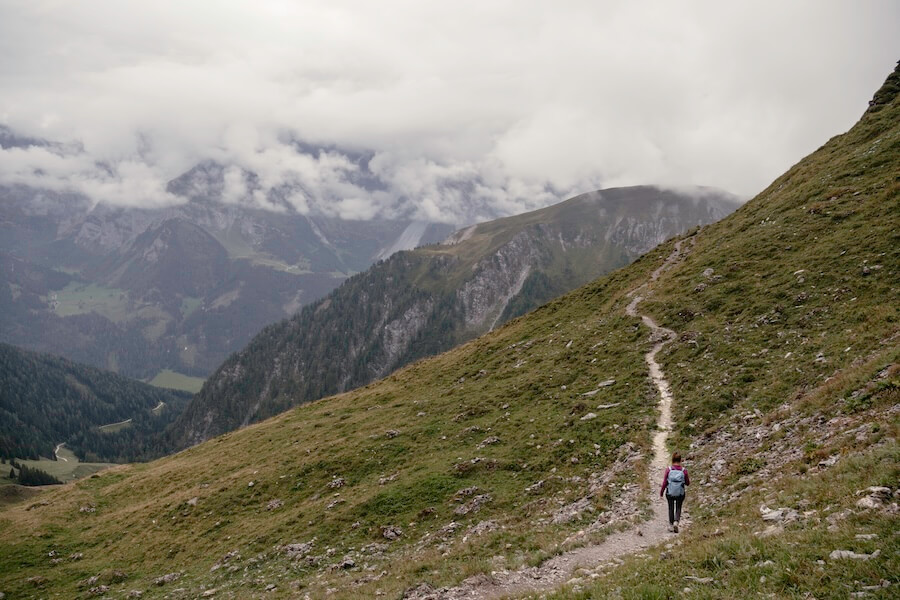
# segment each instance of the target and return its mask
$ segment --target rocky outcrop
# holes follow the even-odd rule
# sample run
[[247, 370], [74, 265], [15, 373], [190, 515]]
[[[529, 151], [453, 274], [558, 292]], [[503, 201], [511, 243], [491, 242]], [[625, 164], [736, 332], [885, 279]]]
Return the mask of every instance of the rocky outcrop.
[[303, 403], [369, 383], [412, 361], [452, 348], [632, 260], [661, 241], [697, 225], [711, 222], [737, 207], [727, 196], [702, 190], [684, 194], [645, 186], [593, 192], [538, 211], [469, 227], [451, 236], [444, 244], [399, 253], [352, 278], [320, 302], [308, 306], [290, 320], [263, 331], [242, 353], [229, 359], [211, 379], [174, 429], [183, 444], [197, 442]]
[[528, 276], [541, 261], [540, 242], [545, 240], [551, 233], [547, 226], [539, 225], [521, 232], [491, 255], [484, 258], [475, 265], [473, 277], [466, 282], [457, 293], [457, 298], [464, 311], [466, 328], [478, 332], [493, 329], [510, 300], [520, 292]]

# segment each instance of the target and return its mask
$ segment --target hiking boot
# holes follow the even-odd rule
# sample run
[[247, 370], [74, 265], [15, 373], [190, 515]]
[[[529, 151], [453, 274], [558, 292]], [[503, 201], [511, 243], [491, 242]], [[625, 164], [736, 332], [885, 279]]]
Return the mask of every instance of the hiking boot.
[[679, 531], [679, 522], [677, 521], [675, 521], [673, 525], [673, 531], [676, 533], [680, 532]]

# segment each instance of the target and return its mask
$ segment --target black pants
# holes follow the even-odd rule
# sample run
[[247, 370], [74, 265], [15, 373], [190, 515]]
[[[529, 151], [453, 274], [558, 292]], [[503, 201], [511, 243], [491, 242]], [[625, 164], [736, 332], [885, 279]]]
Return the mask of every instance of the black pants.
[[686, 496], [679, 496], [675, 497], [669, 496], [667, 492], [665, 495], [668, 503], [668, 512], [670, 525], [676, 521], [680, 521], [683, 503]]

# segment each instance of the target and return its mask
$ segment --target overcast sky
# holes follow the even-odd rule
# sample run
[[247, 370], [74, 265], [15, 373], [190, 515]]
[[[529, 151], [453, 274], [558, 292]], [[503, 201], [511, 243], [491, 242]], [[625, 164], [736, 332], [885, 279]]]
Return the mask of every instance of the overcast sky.
[[[117, 204], [156, 205], [180, 201], [166, 193], [166, 182], [204, 159], [226, 165], [225, 200], [266, 204], [278, 193], [303, 211], [316, 210], [349, 218], [407, 215], [459, 223], [533, 209], [591, 189], [631, 184], [710, 185], [750, 198], [807, 153], [852, 125], [900, 56], [900, 3], [894, 1], [721, 2], [638, 1], [328, 1], [0, 0], [0, 122], [20, 134], [70, 143], [62, 147], [0, 150], [0, 182], [82, 191], [97, 200]], [[368, 166], [380, 183], [361, 186], [354, 151], [373, 156]], [[300, 152], [292, 139], [332, 150]], [[258, 174], [256, 188], [244, 174]]]

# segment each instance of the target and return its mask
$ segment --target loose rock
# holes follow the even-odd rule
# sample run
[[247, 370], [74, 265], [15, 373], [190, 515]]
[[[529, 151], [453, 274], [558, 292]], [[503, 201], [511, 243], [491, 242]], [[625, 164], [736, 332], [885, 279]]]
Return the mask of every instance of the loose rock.
[[175, 581], [179, 579], [184, 573], [178, 572], [174, 572], [159, 577], [153, 580], [153, 583], [158, 586], [161, 586]]
[[833, 550], [829, 556], [830, 560], [837, 560], [846, 559], [867, 561], [876, 558], [880, 555], [880, 549], [871, 554], [858, 553], [847, 550]]

